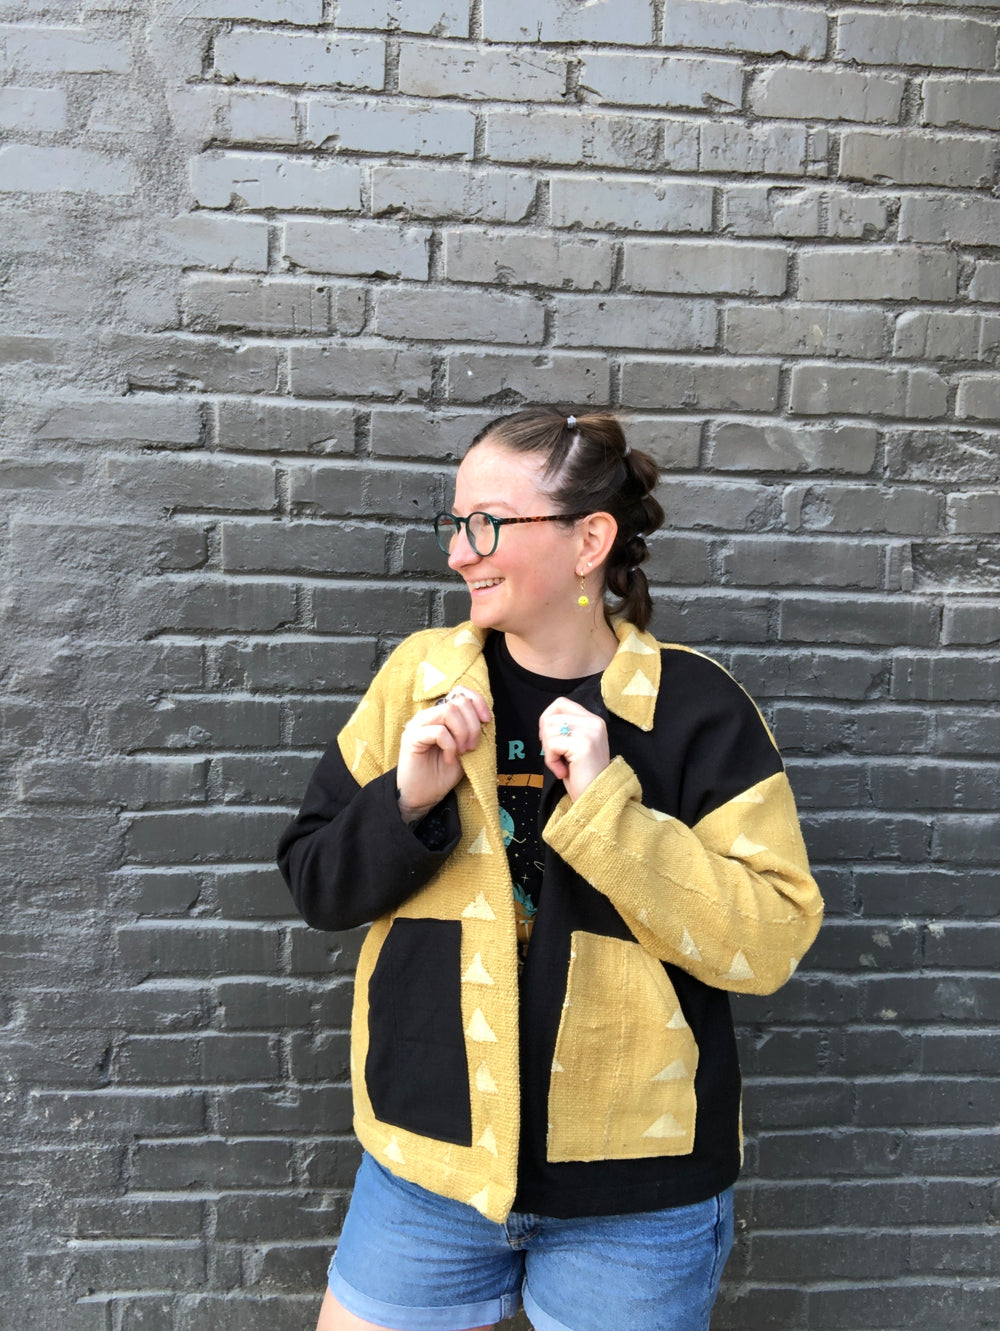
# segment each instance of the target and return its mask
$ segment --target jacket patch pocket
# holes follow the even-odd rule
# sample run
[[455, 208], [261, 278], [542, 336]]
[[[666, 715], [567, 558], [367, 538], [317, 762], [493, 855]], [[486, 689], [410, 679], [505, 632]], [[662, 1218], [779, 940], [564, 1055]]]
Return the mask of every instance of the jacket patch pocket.
[[566, 995], [558, 1031], [549, 1089], [548, 1159], [553, 1162], [637, 1158], [687, 1154], [693, 1149], [696, 1108], [694, 1078], [698, 1060], [698, 1049], [664, 967], [637, 943], [579, 931], [573, 933]]
[[466, 1146], [472, 1145], [472, 1132], [468, 1064], [461, 1016], [460, 979], [461, 922], [399, 918], [393, 921], [370, 978], [368, 999], [369, 1047], [365, 1067], [365, 1081], [375, 1116], [381, 1121], [427, 1137]]

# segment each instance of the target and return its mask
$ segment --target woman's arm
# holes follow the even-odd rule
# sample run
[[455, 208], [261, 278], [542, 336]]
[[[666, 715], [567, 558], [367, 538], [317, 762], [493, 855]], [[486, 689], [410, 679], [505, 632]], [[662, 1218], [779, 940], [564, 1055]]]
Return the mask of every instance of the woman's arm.
[[808, 865], [790, 787], [782, 770], [721, 803], [693, 826], [643, 805], [639, 779], [622, 757], [615, 757], [574, 802], [567, 796], [558, 803], [543, 832], [544, 839], [568, 864], [609, 899], [647, 950], [715, 987], [749, 993], [770, 993], [786, 981], [812, 942], [822, 920], [822, 902]]

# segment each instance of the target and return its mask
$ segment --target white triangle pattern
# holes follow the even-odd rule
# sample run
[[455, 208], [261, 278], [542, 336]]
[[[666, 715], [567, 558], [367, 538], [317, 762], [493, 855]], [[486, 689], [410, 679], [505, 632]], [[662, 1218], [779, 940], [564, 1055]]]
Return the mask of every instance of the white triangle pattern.
[[641, 640], [633, 628], [621, 644], [621, 650], [637, 654], [641, 654], [656, 655], [655, 649], [648, 646]]
[[469, 1199], [467, 1203], [485, 1215], [488, 1206], [489, 1196], [489, 1187], [488, 1185]]
[[679, 1080], [686, 1078], [688, 1074], [686, 1066], [683, 1059], [676, 1059], [652, 1078], [651, 1080], [655, 1082], [663, 1082]]
[[468, 853], [474, 855], [492, 855], [493, 852], [485, 828], [484, 828], [475, 839], [469, 848]]
[[736, 981], [751, 979], [755, 978], [755, 974], [742, 950], [738, 950], [733, 959], [730, 969], [722, 978]]
[[652, 1138], [666, 1138], [686, 1135], [684, 1130], [672, 1113], [667, 1112], [661, 1116], [643, 1133], [643, 1137]]
[[480, 1063], [475, 1076], [475, 1082], [477, 1090], [485, 1094], [498, 1094], [499, 1090], [493, 1078], [487, 1063], [484, 1061]]
[[496, 916], [486, 899], [484, 893], [480, 891], [474, 901], [468, 904], [462, 911], [462, 917], [495, 922]]
[[687, 1023], [679, 1006], [667, 1024], [667, 1029], [686, 1029]]
[[422, 692], [427, 693], [445, 680], [447, 676], [429, 661], [425, 660], [420, 667], [421, 688]]
[[623, 696], [635, 696], [656, 697], [656, 689], [645, 674], [641, 670], [637, 670], [628, 684], [622, 690]]
[[463, 983], [487, 985], [493, 986], [494, 982], [482, 961], [481, 954], [477, 951], [462, 977]]
[[743, 833], [741, 832], [732, 844], [728, 853], [731, 856], [737, 857], [751, 855], [767, 850], [767, 847], [752, 841]]
[[494, 1157], [498, 1157], [498, 1149], [495, 1135], [491, 1126], [488, 1124], [483, 1133], [476, 1144], [491, 1153]]
[[696, 961], [702, 961], [702, 956], [686, 926], [685, 926], [680, 946], [680, 950], [682, 954]]
[[473, 1041], [482, 1043], [489, 1042], [497, 1042], [497, 1038], [488, 1023], [481, 1010], [477, 1008], [473, 1013], [465, 1033]]
[[386, 1158], [390, 1159], [397, 1163], [401, 1164], [405, 1163], [405, 1158], [399, 1145], [397, 1137], [394, 1133], [390, 1138], [384, 1152]]

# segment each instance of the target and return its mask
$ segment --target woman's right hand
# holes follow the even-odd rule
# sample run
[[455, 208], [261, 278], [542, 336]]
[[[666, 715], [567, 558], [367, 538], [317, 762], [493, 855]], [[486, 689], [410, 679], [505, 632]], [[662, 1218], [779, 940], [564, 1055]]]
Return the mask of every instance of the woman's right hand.
[[403, 820], [409, 824], [420, 820], [462, 779], [463, 771], [459, 760], [461, 755], [476, 748], [484, 727], [492, 718], [489, 705], [481, 695], [463, 686], [457, 686], [436, 705], [418, 712], [403, 729], [397, 766], [398, 803]]

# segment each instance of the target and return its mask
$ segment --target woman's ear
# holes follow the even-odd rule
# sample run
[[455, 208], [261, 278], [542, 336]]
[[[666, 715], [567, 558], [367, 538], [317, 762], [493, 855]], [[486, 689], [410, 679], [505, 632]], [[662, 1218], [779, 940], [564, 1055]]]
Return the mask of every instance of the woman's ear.
[[595, 512], [580, 521], [582, 536], [580, 558], [582, 565], [597, 567], [607, 559], [616, 538], [618, 529], [617, 522], [611, 514], [606, 512]]

